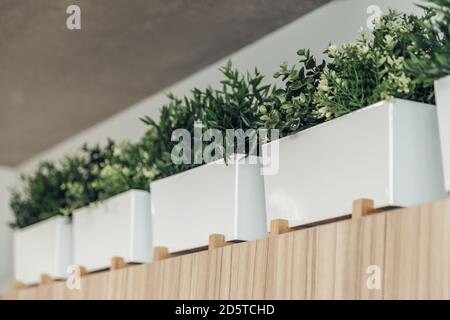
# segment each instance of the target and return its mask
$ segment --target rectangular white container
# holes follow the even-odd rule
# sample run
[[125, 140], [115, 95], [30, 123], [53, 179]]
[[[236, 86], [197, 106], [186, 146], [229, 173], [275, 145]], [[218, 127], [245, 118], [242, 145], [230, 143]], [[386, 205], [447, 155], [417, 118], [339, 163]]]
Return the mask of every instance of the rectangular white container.
[[176, 175], [156, 181], [151, 183], [152, 209], [152, 216], [154, 229], [154, 245], [168, 247], [171, 252], [182, 251], [202, 247], [208, 245], [209, 234], [224, 234], [226, 241], [245, 240], [251, 240], [261, 238], [267, 235], [265, 220], [264, 182], [260, 171], [261, 165], [256, 157], [246, 158], [239, 156], [235, 160], [225, 164], [223, 160], [216, 161]]
[[72, 239], [72, 226], [68, 218], [57, 216], [35, 224], [25, 228], [14, 231], [14, 263], [15, 279], [27, 285], [38, 283], [42, 274], [46, 274], [55, 279], [63, 279], [67, 277], [67, 268], [71, 265], [73, 260]]
[[111, 258], [116, 256], [121, 257], [128, 263], [140, 263], [151, 262], [153, 254], [151, 224], [150, 194], [146, 191], [136, 190], [131, 190], [115, 196], [95, 206], [78, 209], [73, 212], [74, 244], [74, 263], [84, 267], [89, 271], [94, 271], [108, 268], [111, 262]]
[[266, 202], [268, 221], [279, 218], [288, 219], [292, 227], [335, 218], [352, 213], [352, 201], [361, 198], [369, 198], [374, 200], [376, 207], [395, 206], [411, 206], [421, 203], [435, 200], [446, 196], [443, 180], [443, 173], [436, 110], [435, 106], [397, 99], [390, 101], [384, 101], [344, 116], [263, 146], [264, 162], [277, 159], [270, 159], [270, 150], [274, 143], [279, 143], [279, 170], [275, 175], [265, 175]]
[[435, 90], [436, 98], [437, 110], [439, 125], [440, 137], [443, 160], [446, 190], [450, 192], [450, 75], [439, 80], [435, 81]]

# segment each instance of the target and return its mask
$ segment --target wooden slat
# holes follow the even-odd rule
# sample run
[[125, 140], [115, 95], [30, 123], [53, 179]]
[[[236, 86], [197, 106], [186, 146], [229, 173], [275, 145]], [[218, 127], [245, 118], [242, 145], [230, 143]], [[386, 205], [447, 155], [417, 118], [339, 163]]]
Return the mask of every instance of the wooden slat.
[[163, 285], [162, 290], [162, 299], [167, 300], [174, 300], [178, 298], [179, 287], [180, 283], [179, 279], [180, 275], [180, 267], [181, 261], [179, 257], [177, 258], [169, 259], [164, 261], [163, 266], [162, 273], [163, 271], [162, 277], [162, 281]]
[[111, 260], [110, 269], [113, 270], [117, 270], [125, 267], [127, 265], [122, 257], [119, 257], [115, 256], [117, 257], [112, 257]]
[[371, 199], [366, 199], [362, 198], [364, 199], [359, 199], [354, 201], [353, 204], [352, 219], [357, 219], [370, 214], [374, 212], [374, 201]]
[[154, 250], [154, 261], [160, 261], [171, 257], [171, 255], [167, 247], [155, 247]]
[[212, 234], [211, 236], [210, 234], [209, 240], [208, 249], [211, 250], [219, 248], [225, 246], [226, 242], [225, 241], [225, 236], [221, 234]]
[[41, 274], [40, 279], [40, 284], [43, 285], [49, 285], [53, 283], [53, 279], [49, 275], [45, 274]]
[[184, 255], [175, 259], [180, 259], [180, 268], [179, 287], [178, 298], [183, 300], [190, 299], [191, 295], [191, 288], [192, 284], [191, 277], [193, 265], [193, 255]]
[[[268, 238], [242, 243], [223, 246], [222, 238], [215, 238], [212, 250], [174, 256], [164, 249], [159, 251], [160, 260], [153, 263], [86, 275], [81, 278], [81, 290], [69, 290], [64, 282], [43, 281], [46, 285], [22, 288], [5, 297], [21, 299], [450, 299], [450, 198], [438, 202], [418, 207], [395, 210], [367, 216], [363, 219], [351, 219], [298, 230], [288, 229], [286, 222], [277, 222], [277, 230]], [[361, 217], [371, 212], [372, 204], [366, 200], [355, 204], [355, 216]], [[367, 273], [369, 268], [378, 268], [381, 288], [374, 288], [367, 285], [372, 275]]]
[[14, 285], [13, 285], [15, 290], [19, 290], [27, 287], [26, 286], [24, 283], [23, 283], [19, 281], [14, 281]]
[[290, 231], [289, 226], [288, 220], [282, 219], [276, 219], [271, 221], [270, 230], [270, 235], [273, 236], [282, 235], [280, 234], [286, 233]]

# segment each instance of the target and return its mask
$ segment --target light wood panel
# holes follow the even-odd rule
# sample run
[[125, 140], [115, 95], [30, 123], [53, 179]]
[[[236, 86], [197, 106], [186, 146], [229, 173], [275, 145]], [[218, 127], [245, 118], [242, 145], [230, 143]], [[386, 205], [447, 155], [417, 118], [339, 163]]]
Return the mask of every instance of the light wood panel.
[[393, 299], [449, 299], [450, 275], [450, 201], [442, 201], [417, 208], [401, 210], [387, 217], [386, 236], [386, 251], [385, 290], [386, 298]]
[[[271, 236], [260, 240], [229, 245], [205, 251], [173, 257], [150, 264], [126, 267], [121, 269], [82, 276], [82, 290], [68, 290], [64, 282], [54, 282], [50, 284], [17, 290], [3, 298], [16, 299], [450, 299], [450, 198], [435, 203], [413, 208], [395, 210], [285, 233]], [[369, 289], [367, 282], [375, 266], [380, 272], [380, 289]]]

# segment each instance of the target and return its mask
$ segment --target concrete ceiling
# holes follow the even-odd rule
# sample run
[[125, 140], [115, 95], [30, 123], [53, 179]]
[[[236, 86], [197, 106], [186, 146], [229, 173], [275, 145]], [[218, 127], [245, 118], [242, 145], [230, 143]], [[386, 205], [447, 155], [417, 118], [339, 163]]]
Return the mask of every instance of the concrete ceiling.
[[[325, 0], [163, 0], [0, 0], [0, 164], [13, 166], [90, 126], [216, 61], [329, 1]], [[66, 7], [76, 3], [81, 7], [82, 31], [71, 31], [66, 28]]]

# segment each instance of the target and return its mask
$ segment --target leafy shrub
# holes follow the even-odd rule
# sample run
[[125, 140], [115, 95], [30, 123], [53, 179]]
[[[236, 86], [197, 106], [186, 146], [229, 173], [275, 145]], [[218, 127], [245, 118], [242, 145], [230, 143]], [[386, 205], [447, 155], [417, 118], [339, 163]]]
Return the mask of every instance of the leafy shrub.
[[145, 123], [151, 127], [144, 136], [142, 140], [142, 145], [146, 150], [150, 150], [154, 156], [154, 161], [155, 179], [159, 179], [194, 168], [195, 164], [180, 164], [173, 163], [171, 159], [171, 153], [177, 142], [171, 142], [172, 132], [177, 129], [187, 129], [193, 138], [194, 132], [194, 124], [199, 118], [199, 111], [191, 108], [188, 99], [181, 100], [170, 93], [168, 96], [169, 102], [161, 108], [159, 122], [147, 116], [141, 119]]
[[369, 41], [364, 32], [356, 42], [347, 44], [339, 48], [333, 44], [325, 51], [328, 60], [318, 63], [309, 51], [302, 49], [297, 53], [300, 57], [299, 66], [290, 67], [284, 62], [273, 77], [282, 79], [285, 87], [274, 91], [271, 101], [260, 108], [260, 118], [266, 128], [275, 128], [280, 130], [282, 136], [297, 132], [379, 101], [395, 97], [429, 103], [434, 103], [433, 84], [429, 77], [418, 77], [409, 67], [412, 62], [425, 61], [441, 48], [443, 39], [437, 40], [435, 32], [429, 25], [433, 14], [429, 12], [422, 18], [415, 16], [389, 11], [380, 20]]
[[10, 205], [15, 215], [15, 222], [11, 224], [14, 227], [22, 228], [45, 219], [58, 215], [70, 216], [74, 209], [85, 206], [97, 200], [99, 196], [99, 192], [92, 187], [92, 183], [98, 179], [101, 170], [104, 166], [106, 159], [109, 158], [115, 145], [111, 140], [106, 147], [95, 146], [93, 147], [83, 146], [79, 156], [75, 156], [67, 157], [59, 163], [45, 162], [40, 163], [35, 173], [31, 175], [22, 175], [21, 178], [23, 187], [19, 189], [13, 190], [10, 201]]
[[155, 157], [155, 178], [158, 179], [188, 170], [199, 165], [194, 163], [195, 154], [191, 155], [190, 164], [174, 164], [171, 159], [171, 152], [178, 142], [171, 140], [173, 131], [177, 129], [186, 129], [190, 132], [193, 145], [195, 122], [201, 122], [203, 130], [212, 129], [217, 129], [222, 132], [224, 139], [223, 147], [225, 150], [227, 144], [225, 130], [230, 129], [258, 129], [260, 124], [258, 111], [259, 107], [268, 101], [271, 95], [271, 86], [262, 84], [263, 77], [256, 69], [253, 74], [248, 73], [243, 75], [233, 68], [230, 62], [220, 69], [224, 77], [220, 89], [207, 88], [203, 90], [196, 88], [192, 90], [190, 98], [186, 96], [182, 99], [169, 95], [169, 103], [162, 107], [159, 122], [144, 116], [143, 121], [150, 126], [152, 131], [143, 139], [148, 148], [153, 150]]
[[156, 173], [151, 164], [151, 154], [143, 147], [142, 142], [136, 143], [132, 143], [128, 141], [114, 144], [112, 155], [105, 159], [103, 168], [99, 169], [99, 173], [97, 178], [91, 185], [93, 190], [98, 193], [96, 201], [103, 201], [113, 196], [132, 189], [148, 190], [150, 181], [155, 177]]
[[65, 194], [61, 187], [64, 182], [64, 177], [61, 171], [56, 168], [53, 163], [43, 162], [39, 164], [35, 173], [31, 176], [21, 176], [22, 181], [26, 186], [22, 191], [17, 190], [12, 193], [10, 201], [10, 205], [15, 215], [15, 222], [11, 224], [14, 227], [24, 227], [34, 223], [51, 217], [57, 214], [61, 214], [61, 209], [64, 205]]
[[203, 91], [194, 88], [192, 99], [188, 102], [194, 105], [199, 109], [204, 111], [201, 116], [201, 120], [205, 125], [206, 129], [211, 128], [220, 129], [223, 133], [227, 129], [258, 129], [258, 110], [259, 106], [267, 102], [270, 97], [271, 91], [271, 86], [262, 84], [263, 77], [256, 68], [253, 74], [252, 74], [241, 75], [229, 62], [225, 67], [220, 69], [226, 79], [221, 81], [222, 89], [216, 90], [209, 88]]
[[281, 78], [284, 84], [284, 88], [274, 90], [269, 103], [261, 106], [259, 110], [260, 118], [265, 128], [270, 129], [276, 129], [280, 130], [280, 136], [284, 136], [307, 128], [319, 124], [323, 120], [316, 118], [316, 112], [317, 106], [314, 100], [314, 96], [318, 87], [321, 75], [327, 65], [323, 60], [319, 65], [311, 54], [309, 50], [298, 50], [300, 67], [295, 66], [289, 67], [287, 62], [283, 63], [278, 71], [274, 74], [274, 78]]
[[420, 50], [428, 47], [432, 44], [433, 50], [429, 56], [414, 56], [408, 65], [411, 71], [418, 78], [431, 85], [434, 80], [438, 79], [450, 74], [450, 0], [428, 0], [428, 4], [423, 7], [430, 18], [421, 20], [422, 27], [427, 30], [430, 37], [425, 39], [419, 35], [412, 35], [416, 46], [416, 50]]
[[[381, 18], [373, 33], [373, 39], [369, 41], [363, 33], [357, 42], [344, 45], [341, 49], [331, 45], [326, 52], [332, 61], [324, 70], [315, 97], [318, 108], [317, 117], [328, 120], [335, 118], [359, 108], [372, 104], [378, 101], [397, 97], [425, 103], [434, 103], [434, 90], [432, 84], [420, 79], [416, 79], [407, 67], [408, 62], [416, 57], [423, 58], [430, 56], [436, 44], [431, 40], [432, 34], [429, 29], [425, 28], [421, 20], [429, 17], [422, 18], [412, 15], [402, 14], [391, 11]], [[415, 46], [416, 39], [420, 39], [424, 45], [420, 49]]]
[[100, 178], [100, 174], [106, 163], [112, 156], [116, 144], [110, 139], [105, 147], [98, 145], [91, 147], [84, 145], [79, 155], [68, 157], [62, 162], [62, 170], [66, 177], [66, 181], [61, 186], [66, 193], [67, 206], [62, 209], [64, 215], [70, 215], [74, 209], [83, 207], [94, 202], [99, 198], [100, 192], [92, 186]]

